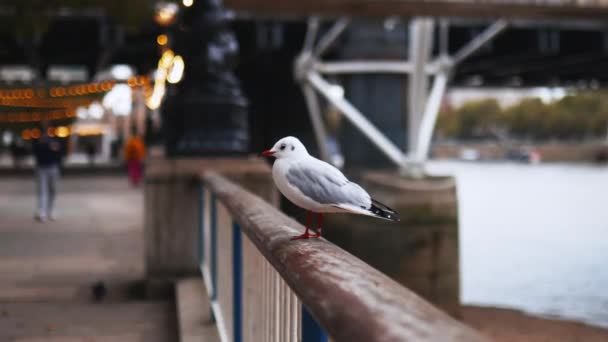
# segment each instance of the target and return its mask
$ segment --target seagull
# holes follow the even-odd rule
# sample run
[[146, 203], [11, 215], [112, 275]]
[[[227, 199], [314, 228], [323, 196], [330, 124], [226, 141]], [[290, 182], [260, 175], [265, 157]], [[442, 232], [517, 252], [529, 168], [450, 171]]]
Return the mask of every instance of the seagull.
[[[307, 210], [307, 220], [306, 229], [303, 234], [290, 238], [294, 240], [322, 237], [322, 222], [324, 213], [350, 213], [371, 216], [392, 221], [399, 221], [399, 216], [394, 210], [375, 200], [359, 185], [348, 180], [341, 171], [329, 164], [310, 155], [305, 147], [297, 138], [289, 136], [281, 139], [269, 150], [262, 152], [263, 156], [271, 156], [276, 158], [272, 170], [273, 179], [280, 192], [289, 200], [296, 205]], [[313, 213], [318, 213], [318, 220], [317, 233], [309, 233]]]

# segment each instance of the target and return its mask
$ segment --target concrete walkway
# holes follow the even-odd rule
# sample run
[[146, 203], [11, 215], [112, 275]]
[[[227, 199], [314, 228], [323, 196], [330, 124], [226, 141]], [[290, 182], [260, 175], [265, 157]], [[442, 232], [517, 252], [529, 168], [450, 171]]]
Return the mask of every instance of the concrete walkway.
[[[33, 179], [21, 178], [0, 178], [0, 341], [172, 341], [176, 339], [174, 303], [160, 301], [152, 302], [133, 301], [127, 294], [128, 285], [144, 278], [142, 226], [142, 194], [140, 189], [130, 189], [124, 177], [82, 178], [68, 178], [61, 181], [57, 205], [58, 221], [39, 223], [33, 220], [35, 197]], [[101, 303], [93, 303], [91, 299], [91, 284], [102, 280], [109, 289], [107, 298]]]

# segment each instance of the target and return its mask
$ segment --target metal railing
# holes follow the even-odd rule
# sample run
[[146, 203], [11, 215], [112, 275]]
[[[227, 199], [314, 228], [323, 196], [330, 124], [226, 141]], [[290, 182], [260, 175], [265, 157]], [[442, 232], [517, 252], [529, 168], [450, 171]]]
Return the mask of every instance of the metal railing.
[[455, 320], [372, 267], [324, 239], [291, 241], [290, 237], [302, 231], [303, 227], [260, 198], [215, 173], [205, 173], [200, 182], [199, 253], [202, 274], [210, 297], [212, 310], [222, 341], [282, 342], [299, 341], [310, 342], [327, 341], [328, 336], [334, 341], [480, 341], [485, 339], [475, 331]]

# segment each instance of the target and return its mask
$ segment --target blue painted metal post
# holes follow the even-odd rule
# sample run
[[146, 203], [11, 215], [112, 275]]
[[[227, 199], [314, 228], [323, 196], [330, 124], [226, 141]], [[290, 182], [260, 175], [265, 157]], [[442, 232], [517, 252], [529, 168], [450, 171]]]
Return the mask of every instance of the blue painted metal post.
[[204, 189], [203, 184], [199, 185], [198, 202], [198, 257], [199, 265], [203, 264], [204, 258], [204, 245], [205, 247], [204, 238], [204, 219], [205, 211], [204, 213], [205, 208], [204, 197]]
[[233, 256], [233, 316], [233, 342], [242, 342], [242, 301], [243, 279], [243, 265], [242, 244], [241, 231], [240, 227], [237, 223], [233, 223]]
[[302, 305], [302, 342], [327, 342], [328, 338], [327, 334], [305, 307], [306, 306]]
[[218, 291], [217, 284], [217, 202], [216, 195], [212, 193], [211, 198], [210, 208], [211, 214], [211, 223], [210, 221], [211, 229], [211, 256], [210, 265], [211, 281], [213, 293], [211, 295], [211, 300], [216, 300]]

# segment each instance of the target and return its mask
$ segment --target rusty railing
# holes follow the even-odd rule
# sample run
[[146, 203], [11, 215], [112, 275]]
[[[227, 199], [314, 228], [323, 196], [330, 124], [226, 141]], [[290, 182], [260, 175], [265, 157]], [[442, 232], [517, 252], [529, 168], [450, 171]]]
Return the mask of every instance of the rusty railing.
[[199, 256], [203, 278], [212, 304], [212, 309], [222, 341], [314, 342], [331, 340], [336, 341], [480, 341], [486, 340], [475, 331], [457, 321], [367, 264], [324, 239], [290, 241], [290, 237], [302, 231], [303, 227], [260, 198], [215, 173], [207, 173], [202, 177], [200, 192]]

